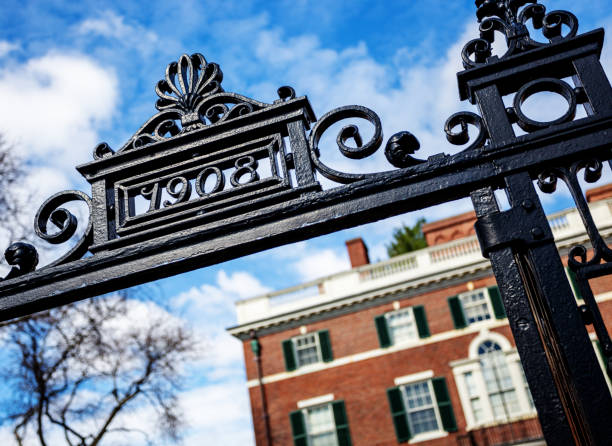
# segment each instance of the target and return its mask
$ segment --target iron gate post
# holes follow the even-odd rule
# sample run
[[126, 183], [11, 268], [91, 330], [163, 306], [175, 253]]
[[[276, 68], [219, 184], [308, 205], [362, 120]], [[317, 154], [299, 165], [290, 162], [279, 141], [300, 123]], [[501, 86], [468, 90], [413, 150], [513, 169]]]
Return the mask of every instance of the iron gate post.
[[609, 445], [612, 440], [612, 424], [608, 422], [612, 409], [612, 400], [576, 302], [553, 238], [552, 233], [529, 174], [521, 173], [506, 177], [506, 189], [511, 209], [500, 213], [492, 189], [485, 189], [471, 194], [478, 219], [476, 229], [484, 254], [490, 258], [494, 274], [498, 283], [518, 350], [539, 416], [545, 438], [550, 445]]

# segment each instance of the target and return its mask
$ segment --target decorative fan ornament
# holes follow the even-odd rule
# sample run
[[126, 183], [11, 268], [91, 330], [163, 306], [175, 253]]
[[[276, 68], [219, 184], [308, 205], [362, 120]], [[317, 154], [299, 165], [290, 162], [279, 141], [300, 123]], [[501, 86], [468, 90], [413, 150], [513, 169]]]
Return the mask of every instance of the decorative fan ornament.
[[180, 57], [178, 62], [172, 62], [167, 66], [165, 79], [158, 82], [156, 86], [156, 92], [159, 98], [156, 103], [156, 108], [161, 111], [169, 109], [179, 109], [187, 114], [195, 111], [200, 101], [205, 97], [223, 91], [221, 84], [223, 77], [220, 67], [215, 63], [208, 63], [202, 54], [196, 53], [190, 56], [185, 54]]

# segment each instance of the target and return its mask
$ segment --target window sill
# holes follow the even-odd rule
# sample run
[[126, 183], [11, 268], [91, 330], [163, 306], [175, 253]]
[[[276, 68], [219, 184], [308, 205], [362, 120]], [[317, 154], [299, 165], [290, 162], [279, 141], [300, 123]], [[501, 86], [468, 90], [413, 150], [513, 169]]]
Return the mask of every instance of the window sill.
[[430, 432], [422, 433], [416, 435], [409, 440], [409, 444], [412, 444], [431, 440], [436, 439], [443, 438], [449, 435], [449, 433], [445, 431], [434, 431]]
[[322, 362], [318, 362], [296, 367], [296, 369], [295, 369], [288, 373], [302, 372], [306, 372], [315, 371], [323, 368], [323, 367], [325, 363], [321, 361]]

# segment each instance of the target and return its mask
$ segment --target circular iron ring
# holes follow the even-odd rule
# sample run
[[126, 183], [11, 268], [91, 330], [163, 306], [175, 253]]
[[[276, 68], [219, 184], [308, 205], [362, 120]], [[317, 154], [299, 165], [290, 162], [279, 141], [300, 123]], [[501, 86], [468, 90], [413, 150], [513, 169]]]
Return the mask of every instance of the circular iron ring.
[[[566, 82], [553, 78], [542, 78], [528, 83], [519, 89], [514, 99], [514, 109], [518, 120], [518, 124], [525, 132], [530, 132], [546, 128], [555, 125], [571, 121], [575, 118], [577, 102], [575, 91]], [[535, 93], [546, 92], [556, 93], [564, 97], [568, 104], [568, 110], [560, 117], [554, 120], [548, 121], [537, 121], [527, 117], [521, 109], [522, 104]]]

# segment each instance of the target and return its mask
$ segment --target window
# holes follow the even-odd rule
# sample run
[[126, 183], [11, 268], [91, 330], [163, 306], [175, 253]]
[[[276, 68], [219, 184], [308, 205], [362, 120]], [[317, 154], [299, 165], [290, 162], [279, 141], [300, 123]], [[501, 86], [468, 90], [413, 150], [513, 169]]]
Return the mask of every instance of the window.
[[505, 422], [523, 415], [535, 414], [533, 403], [516, 350], [511, 345], [502, 335], [484, 331], [471, 342], [469, 358], [451, 363], [466, 418], [468, 428], [499, 421]]
[[386, 313], [375, 318], [375, 323], [377, 330], [379, 341], [381, 347], [386, 347], [404, 342], [411, 341], [430, 336], [425, 310], [423, 306], [415, 306]]
[[410, 384], [403, 387], [408, 422], [411, 432], [415, 435], [425, 432], [438, 430], [439, 427], [436, 413], [433, 402], [431, 385], [430, 381], [425, 381], [420, 383]]
[[351, 441], [344, 401], [334, 401], [333, 402], [321, 405], [301, 409], [290, 414], [290, 419], [294, 443], [295, 446], [351, 446]]
[[478, 351], [480, 362], [488, 396], [492, 409], [494, 418], [506, 420], [511, 418], [511, 416], [520, 413], [520, 409], [512, 380], [505, 357], [499, 345], [493, 341], [487, 340], [480, 344]]
[[333, 418], [333, 414], [331, 409], [331, 405], [326, 405], [306, 410], [306, 421], [309, 444], [313, 446], [335, 446], [337, 443], [335, 428], [335, 422]]
[[465, 373], [464, 375], [465, 382], [470, 400], [470, 405], [473, 415], [475, 421], [478, 425], [484, 420], [484, 416], [483, 412], [482, 403], [475, 379], [474, 373], [470, 371]]
[[320, 349], [317, 335], [316, 334], [310, 334], [293, 339], [293, 346], [296, 354], [297, 366], [299, 367], [321, 361]]
[[409, 383], [396, 387], [387, 390], [391, 413], [398, 441], [403, 442], [413, 439], [419, 439], [434, 438], [445, 435], [445, 431], [455, 431], [457, 427], [449, 396], [445, 378], [441, 377], [436, 377], [431, 379]]
[[480, 322], [490, 320], [494, 317], [497, 319], [502, 319], [506, 317], [505, 311], [497, 285], [492, 287], [479, 289], [453, 296], [448, 299], [451, 315], [455, 328], [463, 328], [469, 325]]
[[291, 371], [297, 368], [321, 362], [328, 362], [333, 360], [329, 331], [323, 330], [316, 332], [310, 333], [288, 339], [282, 342], [282, 346], [285, 362], [286, 370]]
[[480, 321], [491, 319], [491, 312], [489, 306], [488, 299], [486, 298], [484, 290], [481, 290], [460, 295], [459, 297], [464, 314], [468, 325]]

